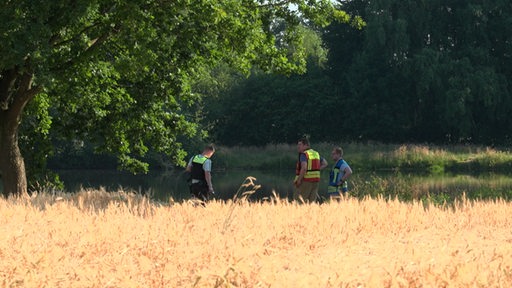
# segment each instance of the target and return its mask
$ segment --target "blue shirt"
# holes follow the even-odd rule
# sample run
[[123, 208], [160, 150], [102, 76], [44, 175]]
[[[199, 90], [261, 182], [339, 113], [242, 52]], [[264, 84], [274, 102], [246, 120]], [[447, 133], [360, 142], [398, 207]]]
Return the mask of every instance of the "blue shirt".
[[[333, 168], [337, 166], [338, 162], [342, 161], [341, 162], [341, 164], [339, 167], [339, 172], [337, 176], [337, 179], [330, 179], [330, 183], [338, 183], [342, 178], [345, 174], [345, 170], [348, 166], [349, 167], [348, 163], [342, 159], [339, 159], [335, 164]], [[336, 181], [333, 181], [334, 180]]]

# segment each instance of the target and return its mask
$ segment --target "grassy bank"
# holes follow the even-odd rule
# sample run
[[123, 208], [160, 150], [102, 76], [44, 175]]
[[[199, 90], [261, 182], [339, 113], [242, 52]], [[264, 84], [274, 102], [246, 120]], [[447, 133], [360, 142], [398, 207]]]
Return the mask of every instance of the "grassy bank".
[[298, 205], [282, 201], [251, 203], [212, 202], [203, 207], [198, 207], [189, 202], [158, 204], [125, 192], [107, 194], [102, 191], [85, 191], [71, 195], [53, 195], [41, 194], [19, 199], [0, 199], [0, 281], [3, 287], [512, 287], [511, 203], [502, 201], [476, 202], [465, 200], [450, 208], [424, 205], [420, 202], [402, 202], [380, 198], [350, 199], [319, 205]]
[[492, 201], [496, 199], [500, 199], [508, 201], [512, 201], [512, 178], [505, 175], [472, 175], [462, 174], [454, 176], [449, 176], [436, 174], [428, 177], [397, 173], [391, 176], [380, 176], [374, 173], [368, 177], [359, 177], [359, 175], [354, 175], [349, 182], [351, 195], [360, 199], [367, 197], [375, 198], [380, 197], [388, 198], [392, 199], [396, 198], [402, 201], [420, 201], [442, 205], [446, 204], [450, 205], [465, 198], [477, 201]]
[[[345, 158], [354, 169], [367, 171], [378, 170], [411, 170], [438, 173], [453, 171], [512, 171], [512, 153], [507, 149], [497, 149], [481, 146], [433, 146], [406, 144], [401, 145], [346, 143], [341, 143], [345, 153]], [[279, 144], [262, 147], [219, 147], [215, 157], [215, 167], [223, 169], [262, 169], [266, 170], [285, 169], [294, 169], [297, 153], [295, 145]], [[327, 160], [333, 162], [330, 158], [330, 153], [333, 147], [341, 144], [324, 143], [312, 144], [312, 148], [320, 152]]]

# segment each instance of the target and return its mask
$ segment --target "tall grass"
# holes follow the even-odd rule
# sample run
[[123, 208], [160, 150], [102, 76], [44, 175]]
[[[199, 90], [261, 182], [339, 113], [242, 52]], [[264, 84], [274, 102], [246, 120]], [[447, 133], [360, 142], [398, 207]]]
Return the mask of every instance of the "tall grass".
[[[512, 171], [512, 153], [507, 149], [499, 149], [475, 145], [445, 146], [406, 144], [393, 145], [389, 144], [367, 143], [318, 143], [311, 146], [329, 161], [332, 148], [339, 145], [343, 146], [345, 153], [345, 158], [353, 168], [360, 170], [418, 170], [437, 173], [447, 171], [464, 171], [479, 170]], [[268, 145], [264, 147], [220, 147], [215, 158], [216, 167], [228, 168], [257, 169], [273, 170], [278, 169], [293, 169], [297, 156], [296, 145], [279, 144], [277, 145]]]
[[[108, 196], [101, 191], [84, 191], [75, 195], [48, 195], [43, 193], [23, 198], [0, 199], [0, 282], [2, 287], [511, 287], [512, 283], [512, 203], [499, 200], [489, 201], [473, 201], [462, 199], [449, 208], [425, 204], [419, 201], [404, 202], [380, 197], [359, 199], [354, 197], [323, 204], [297, 204], [277, 199], [263, 202], [237, 201], [234, 209], [235, 200], [210, 202], [204, 206], [196, 206], [189, 202], [175, 202], [162, 205], [123, 191]], [[229, 225], [224, 225], [229, 216]]]
[[371, 174], [367, 176], [354, 175], [350, 181], [350, 194], [355, 197], [362, 199], [366, 197], [374, 197], [397, 198], [402, 201], [421, 201], [439, 204], [452, 204], [455, 200], [460, 200], [464, 197], [473, 200], [490, 200], [499, 198], [508, 201], [512, 200], [512, 178], [502, 175], [496, 175], [491, 177], [483, 175], [478, 176], [466, 175], [451, 176], [439, 175], [432, 175], [427, 178], [420, 175], [412, 175], [397, 173], [394, 175], [379, 176], [378, 174]]

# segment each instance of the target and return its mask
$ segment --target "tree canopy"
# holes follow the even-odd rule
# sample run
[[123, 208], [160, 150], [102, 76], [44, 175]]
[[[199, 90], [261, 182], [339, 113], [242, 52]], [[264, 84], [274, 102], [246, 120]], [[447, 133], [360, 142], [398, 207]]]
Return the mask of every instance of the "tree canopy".
[[[336, 3], [348, 16], [346, 23], [337, 22], [317, 31], [322, 37], [327, 53], [327, 61], [322, 67], [311, 62], [314, 67], [306, 75], [289, 77], [256, 75], [238, 84], [217, 106], [222, 108], [210, 120], [224, 116], [223, 122], [213, 130], [219, 141], [228, 144], [265, 144], [271, 142], [294, 142], [298, 134], [306, 132], [316, 141], [365, 141], [450, 144], [469, 143], [492, 145], [510, 145], [512, 137], [512, 101], [512, 7], [509, 1], [461, 1], [341, 0]], [[241, 130], [242, 125], [251, 131]]]
[[[57, 137], [92, 140], [100, 151], [107, 151], [119, 155], [120, 166], [136, 171], [147, 171], [147, 165], [138, 159], [150, 149], [168, 153], [177, 164], [182, 164], [184, 153], [178, 138], [184, 135], [193, 136], [197, 131], [194, 114], [186, 108], [201, 100], [201, 95], [191, 93], [191, 82], [202, 69], [223, 62], [242, 71], [248, 71], [254, 64], [263, 69], [286, 73], [303, 70], [305, 65], [299, 24], [305, 21], [325, 26], [334, 18], [343, 19], [344, 14], [336, 10], [329, 0], [308, 1], [300, 0], [295, 1], [181, 0], [172, 1], [146, 0], [122, 1], [86, 0], [67, 0], [45, 1], [30, 0], [8, 1], [1, 3], [0, 16], [3, 20], [0, 24], [0, 105], [0, 166], [5, 194], [22, 193], [27, 189], [24, 163], [19, 148], [19, 141], [24, 141], [36, 148], [43, 147], [51, 129]], [[287, 27], [278, 36], [274, 32], [274, 25], [285, 22]], [[23, 123], [23, 134], [19, 135], [20, 123]]]

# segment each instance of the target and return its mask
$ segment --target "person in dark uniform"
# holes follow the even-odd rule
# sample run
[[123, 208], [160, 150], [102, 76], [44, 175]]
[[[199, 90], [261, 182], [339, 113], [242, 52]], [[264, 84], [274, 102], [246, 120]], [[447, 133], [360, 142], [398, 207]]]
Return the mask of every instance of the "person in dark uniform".
[[215, 152], [214, 146], [210, 144], [210, 145], [205, 146], [202, 153], [191, 157], [185, 170], [190, 173], [190, 192], [192, 196], [200, 200], [204, 201], [208, 201], [208, 196], [214, 194], [214, 189], [213, 189], [211, 173], [212, 167], [212, 163], [211, 159], [210, 159]]

